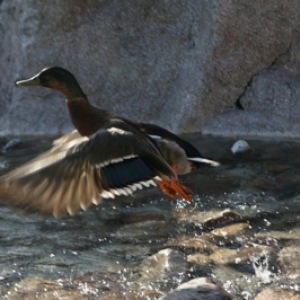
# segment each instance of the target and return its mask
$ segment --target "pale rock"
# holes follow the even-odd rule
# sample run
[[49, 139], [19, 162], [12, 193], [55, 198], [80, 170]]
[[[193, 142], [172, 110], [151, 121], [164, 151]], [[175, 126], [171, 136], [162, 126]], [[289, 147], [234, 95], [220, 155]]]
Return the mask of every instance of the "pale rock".
[[235, 142], [231, 148], [231, 152], [234, 154], [237, 154], [246, 152], [250, 150], [251, 148], [247, 141], [243, 140], [239, 140]]
[[229, 300], [233, 298], [225, 291], [214, 283], [209, 279], [204, 277], [199, 277], [201, 278], [196, 278], [187, 282], [182, 284], [173, 291], [169, 292], [166, 296], [159, 298], [159, 300]]
[[278, 289], [268, 288], [259, 293], [254, 299], [255, 300], [271, 300], [269, 299], [276, 300], [300, 300], [300, 296], [293, 291], [292, 290], [282, 289]]

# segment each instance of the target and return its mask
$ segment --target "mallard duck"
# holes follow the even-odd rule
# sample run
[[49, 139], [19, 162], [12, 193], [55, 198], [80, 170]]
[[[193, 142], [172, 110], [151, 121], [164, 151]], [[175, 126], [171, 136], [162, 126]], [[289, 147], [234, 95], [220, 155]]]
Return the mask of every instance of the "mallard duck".
[[91, 104], [73, 75], [68, 71], [60, 67], [51, 67], [43, 70], [30, 79], [15, 82], [19, 86], [42, 86], [58, 90], [64, 94], [71, 119], [76, 129], [53, 142], [53, 148], [22, 166], [8, 173], [0, 178], [0, 190], [1, 196], [8, 198], [11, 205], [24, 208], [46, 214], [53, 213], [56, 217], [65, 212], [72, 214], [80, 209], [86, 210], [92, 203], [97, 204], [104, 198], [113, 198], [120, 195], [130, 195], [135, 192], [151, 185], [160, 187], [164, 193], [173, 198], [179, 196], [190, 202], [192, 191], [178, 180], [177, 174], [185, 174], [205, 164], [217, 166], [217, 162], [203, 158], [199, 151], [189, 143], [167, 130], [155, 125], [136, 122], [123, 117]]

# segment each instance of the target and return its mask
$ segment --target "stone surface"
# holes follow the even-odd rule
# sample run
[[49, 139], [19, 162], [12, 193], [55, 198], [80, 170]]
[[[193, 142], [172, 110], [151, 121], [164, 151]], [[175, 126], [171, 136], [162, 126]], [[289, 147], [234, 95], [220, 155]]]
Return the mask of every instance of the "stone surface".
[[80, 290], [64, 290], [59, 284], [49, 280], [44, 280], [37, 278], [30, 277], [26, 278], [17, 284], [9, 291], [5, 297], [5, 299], [12, 300], [26, 299], [28, 300], [43, 299], [47, 300], [64, 299], [85, 300], [92, 299], [96, 299], [95, 297], [91, 297], [88, 293], [84, 295]]
[[233, 249], [220, 249], [208, 257], [214, 262], [215, 265], [239, 265], [244, 264], [253, 258], [265, 257], [269, 257], [271, 253], [272, 249], [271, 247], [265, 247], [267, 246], [262, 247], [258, 246], [259, 247], [247, 247], [240, 249], [237, 251]]
[[187, 253], [187, 250], [192, 249], [190, 250], [195, 250], [202, 253], [209, 254], [213, 253], [218, 248], [214, 245], [208, 241], [202, 238], [191, 238], [184, 236], [178, 236], [180, 237], [176, 237], [176, 239], [172, 240], [167, 244], [170, 246], [175, 246], [181, 248], [183, 248]]
[[[237, 133], [299, 135], [300, 122], [298, 118], [300, 107], [298, 103], [299, 85], [297, 78], [300, 69], [299, 32], [299, 1], [260, 0], [224, 1], [220, 0], [204, 1], [191, 0], [141, 1], [106, 1], [102, 0], [47, 2], [1, 0], [0, 5], [0, 66], [3, 71], [0, 76], [0, 124], [2, 133], [37, 132], [62, 132], [72, 128], [61, 95], [48, 89], [36, 88], [18, 88], [13, 85], [16, 80], [29, 77], [46, 66], [59, 65], [74, 72], [91, 101], [128, 117], [157, 123], [175, 131], [203, 131], [209, 133], [233, 134]], [[238, 99], [246, 111], [236, 110], [235, 104]]]
[[200, 253], [195, 253], [197, 254], [192, 254], [187, 256], [187, 263], [188, 261], [191, 265], [192, 263], [194, 267], [197, 266], [201, 268], [205, 269], [210, 266], [213, 262], [213, 260], [208, 256], [204, 254]]
[[163, 290], [173, 288], [185, 280], [185, 274], [187, 270], [187, 265], [185, 256], [182, 252], [172, 249], [166, 248], [144, 259], [141, 263], [136, 269], [134, 273], [135, 273], [131, 279], [132, 283], [132, 287], [137, 286], [150, 286], [155, 289], [159, 289]]
[[247, 223], [237, 223], [235, 224], [234, 224], [215, 229], [211, 231], [211, 235], [215, 237], [220, 237], [226, 239], [228, 239], [236, 236], [246, 230], [252, 227]]
[[256, 294], [261, 290], [260, 284], [262, 280], [255, 275], [244, 272], [239, 271], [231, 267], [227, 266], [219, 267], [218, 266], [213, 269], [211, 277], [218, 279], [218, 283], [223, 286], [224, 289], [232, 295], [234, 299], [253, 299]]
[[234, 154], [237, 154], [249, 151], [251, 148], [247, 141], [243, 140], [239, 140], [235, 142], [231, 148], [231, 152]]
[[293, 278], [299, 277], [300, 276], [299, 272], [300, 264], [300, 248], [299, 246], [297, 247], [286, 247], [282, 248], [278, 254], [278, 258], [277, 259], [282, 271], [283, 272], [289, 276]]
[[299, 240], [300, 238], [300, 228], [295, 228], [287, 232], [285, 231], [271, 231], [263, 233], [258, 233], [256, 236], [256, 237], [261, 238], [274, 238], [278, 240]]
[[233, 298], [226, 292], [207, 278], [201, 277], [203, 278], [196, 278], [179, 286], [175, 290], [158, 299], [160, 300], [229, 300]]
[[271, 300], [269, 299], [276, 300], [300, 300], [300, 296], [293, 291], [289, 290], [281, 289], [273, 289], [269, 288], [259, 293], [254, 299], [255, 300]]
[[131, 300], [157, 300], [164, 293], [157, 291], [146, 290], [135, 292], [125, 291], [109, 278], [95, 273], [80, 275], [70, 278], [57, 281], [53, 281], [40, 278], [29, 277], [22, 280], [6, 293], [5, 299], [10, 300], [20, 300], [24, 299], [29, 300], [41, 299], [48, 300], [64, 299], [77, 300], [124, 300], [122, 299]]
[[200, 211], [186, 209], [180, 209], [182, 210], [177, 210], [173, 212], [173, 216], [176, 221], [180, 223], [187, 224], [202, 228], [205, 227], [212, 227], [214, 226], [229, 223], [227, 222], [239, 221], [241, 217], [237, 213], [229, 209], [223, 210]]

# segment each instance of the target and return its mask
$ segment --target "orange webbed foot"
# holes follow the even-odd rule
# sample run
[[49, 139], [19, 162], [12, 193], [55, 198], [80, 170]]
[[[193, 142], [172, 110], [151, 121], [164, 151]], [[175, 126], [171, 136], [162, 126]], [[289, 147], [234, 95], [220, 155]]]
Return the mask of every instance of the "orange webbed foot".
[[189, 188], [183, 185], [177, 178], [173, 177], [172, 177], [170, 181], [166, 180], [163, 180], [157, 181], [157, 183], [164, 193], [169, 196], [169, 197], [174, 198], [178, 195], [179, 195], [187, 201], [190, 202], [192, 201], [191, 194], [192, 196], [192, 190]]

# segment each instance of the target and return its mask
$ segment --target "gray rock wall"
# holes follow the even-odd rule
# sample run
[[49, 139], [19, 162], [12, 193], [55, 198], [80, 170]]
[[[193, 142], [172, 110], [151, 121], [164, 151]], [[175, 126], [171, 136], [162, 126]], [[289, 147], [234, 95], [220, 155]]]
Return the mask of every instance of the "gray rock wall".
[[[0, 0], [0, 120], [1, 133], [62, 132], [72, 129], [62, 95], [52, 90], [43, 88], [16, 88], [14, 82], [18, 79], [28, 78], [47, 66], [59, 65], [68, 69], [76, 75], [83, 89], [92, 102], [133, 119], [157, 123], [177, 132], [200, 132], [222, 134], [300, 135], [298, 88], [298, 73], [300, 57], [299, 46], [299, 22], [300, 0], [283, 1], [259, 0], [250, 1], [244, 0], [225, 1], [221, 0], [97, 0], [73, 1]], [[238, 110], [234, 104], [238, 101], [246, 109]]]

